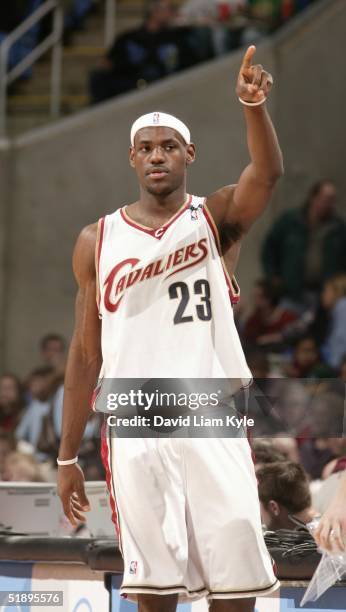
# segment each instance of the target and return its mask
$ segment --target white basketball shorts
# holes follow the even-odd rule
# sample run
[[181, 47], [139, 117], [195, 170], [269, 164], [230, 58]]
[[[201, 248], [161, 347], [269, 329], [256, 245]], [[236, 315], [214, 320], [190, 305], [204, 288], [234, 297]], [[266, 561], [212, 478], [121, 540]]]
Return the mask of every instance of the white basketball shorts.
[[205, 596], [209, 599], [220, 599], [254, 597], [267, 594], [279, 587], [262, 534], [257, 485], [249, 444], [246, 438], [204, 438], [200, 439], [164, 438], [127, 439], [110, 437], [106, 425], [103, 434], [102, 450], [114, 520], [116, 520], [124, 566], [124, 573], [121, 594], [134, 602], [139, 594], [178, 594], [180, 602], [196, 600]]

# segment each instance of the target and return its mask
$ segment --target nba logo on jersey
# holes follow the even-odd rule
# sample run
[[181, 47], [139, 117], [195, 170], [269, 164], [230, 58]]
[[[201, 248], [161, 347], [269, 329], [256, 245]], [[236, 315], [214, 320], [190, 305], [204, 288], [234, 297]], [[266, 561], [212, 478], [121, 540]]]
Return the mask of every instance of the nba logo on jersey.
[[160, 114], [156, 112], [156, 113], [153, 114], [153, 124], [159, 124], [160, 118]]
[[198, 211], [203, 208], [202, 204], [198, 203], [197, 206], [192, 204], [190, 207], [191, 220], [193, 221], [197, 221], [199, 218]]
[[129, 573], [133, 575], [136, 575], [137, 571], [137, 561], [131, 561], [130, 564], [129, 569]]

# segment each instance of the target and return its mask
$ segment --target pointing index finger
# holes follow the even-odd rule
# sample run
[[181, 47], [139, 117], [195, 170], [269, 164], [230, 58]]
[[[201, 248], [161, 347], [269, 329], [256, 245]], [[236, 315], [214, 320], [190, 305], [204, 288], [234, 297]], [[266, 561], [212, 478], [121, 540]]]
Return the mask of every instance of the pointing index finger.
[[256, 49], [257, 48], [253, 45], [249, 46], [243, 58], [242, 65], [242, 69], [249, 69], [251, 66], [252, 59], [255, 53]]

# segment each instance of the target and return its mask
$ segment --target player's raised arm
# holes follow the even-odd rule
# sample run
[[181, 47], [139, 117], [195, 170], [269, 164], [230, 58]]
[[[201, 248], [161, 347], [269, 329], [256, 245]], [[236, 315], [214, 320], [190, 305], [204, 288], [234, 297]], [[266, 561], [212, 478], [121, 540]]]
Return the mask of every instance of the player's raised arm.
[[[99, 372], [101, 362], [100, 333], [101, 328], [96, 305], [96, 283], [95, 260], [96, 224], [87, 227], [81, 233], [77, 241], [73, 258], [73, 267], [78, 286], [75, 309], [75, 326], [68, 356], [64, 390], [64, 404], [61, 440], [59, 452], [59, 460], [70, 460], [77, 455], [88, 418], [91, 412], [90, 402]], [[76, 524], [76, 519], [85, 520], [81, 512], [88, 509], [88, 501], [85, 494], [83, 473], [79, 465], [75, 463], [70, 465], [63, 465], [58, 467], [58, 493], [61, 499], [65, 514], [72, 524]]]
[[264, 210], [270, 199], [274, 186], [283, 173], [283, 159], [276, 133], [268, 112], [265, 101], [269, 95], [273, 80], [272, 76], [260, 65], [253, 65], [252, 62], [256, 47], [252, 45], [247, 50], [243, 58], [236, 85], [236, 91], [239, 101], [243, 106], [246, 123], [248, 148], [251, 161], [242, 173], [237, 184], [224, 187], [208, 197], [207, 203], [212, 211], [217, 224], [230, 223], [236, 228], [239, 236], [248, 230], [251, 225]]

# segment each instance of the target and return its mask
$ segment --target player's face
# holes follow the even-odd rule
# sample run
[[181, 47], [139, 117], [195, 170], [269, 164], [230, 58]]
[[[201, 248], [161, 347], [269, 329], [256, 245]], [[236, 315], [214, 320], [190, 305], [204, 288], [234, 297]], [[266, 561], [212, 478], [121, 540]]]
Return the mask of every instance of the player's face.
[[195, 148], [192, 144], [186, 145], [180, 135], [174, 129], [163, 127], [150, 127], [139, 130], [135, 137], [134, 147], [130, 148], [130, 164], [136, 171], [141, 187], [146, 191], [154, 195], [169, 195], [181, 187], [186, 178], [186, 172], [187, 166], [193, 162], [195, 158]]

